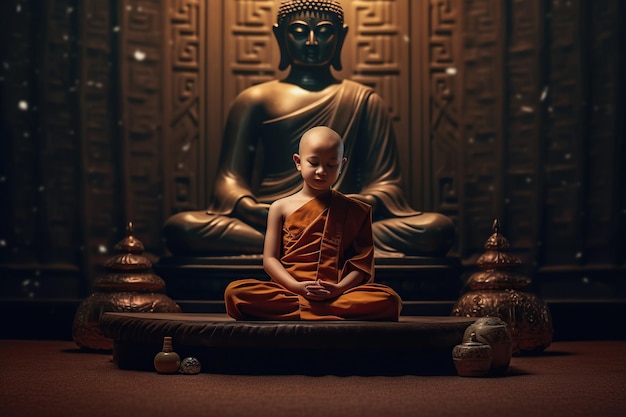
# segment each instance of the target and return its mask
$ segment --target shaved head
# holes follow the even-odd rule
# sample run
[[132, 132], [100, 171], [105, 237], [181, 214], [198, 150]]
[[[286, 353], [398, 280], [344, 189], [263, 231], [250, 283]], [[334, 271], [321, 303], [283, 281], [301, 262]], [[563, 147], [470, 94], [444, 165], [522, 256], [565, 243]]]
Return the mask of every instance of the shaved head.
[[301, 155], [312, 148], [337, 148], [338, 159], [343, 158], [344, 146], [342, 138], [337, 132], [330, 128], [325, 126], [318, 126], [312, 128], [305, 132], [301, 138], [299, 146], [299, 152]]

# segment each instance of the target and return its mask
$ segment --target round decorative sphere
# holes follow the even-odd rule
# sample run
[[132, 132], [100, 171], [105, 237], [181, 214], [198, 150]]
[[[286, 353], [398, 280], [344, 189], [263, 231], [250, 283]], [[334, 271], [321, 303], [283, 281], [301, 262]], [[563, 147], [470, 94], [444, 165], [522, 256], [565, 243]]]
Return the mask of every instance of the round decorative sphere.
[[181, 361], [180, 365], [179, 372], [183, 374], [187, 374], [191, 375], [195, 374], [199, 374], [201, 370], [201, 364], [199, 360], [193, 357], [186, 357]]

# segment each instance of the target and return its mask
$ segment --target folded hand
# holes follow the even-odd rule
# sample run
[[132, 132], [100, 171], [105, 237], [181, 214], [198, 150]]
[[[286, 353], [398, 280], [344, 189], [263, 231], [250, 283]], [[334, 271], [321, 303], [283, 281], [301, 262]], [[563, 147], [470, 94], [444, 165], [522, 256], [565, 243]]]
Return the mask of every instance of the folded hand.
[[305, 298], [315, 301], [320, 301], [332, 299], [337, 297], [343, 293], [342, 289], [340, 289], [338, 285], [334, 283], [320, 280], [319, 280], [309, 283], [305, 287], [306, 291]]

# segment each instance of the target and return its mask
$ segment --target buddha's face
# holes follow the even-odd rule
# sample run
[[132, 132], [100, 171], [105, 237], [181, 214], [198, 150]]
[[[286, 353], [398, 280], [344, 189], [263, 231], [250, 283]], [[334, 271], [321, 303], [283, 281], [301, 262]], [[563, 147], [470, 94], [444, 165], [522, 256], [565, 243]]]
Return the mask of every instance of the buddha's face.
[[335, 22], [322, 14], [314, 13], [301, 13], [293, 16], [287, 23], [285, 34], [285, 46], [291, 60], [291, 65], [308, 66], [323, 66], [331, 64], [338, 50], [340, 40], [337, 31], [337, 27]]

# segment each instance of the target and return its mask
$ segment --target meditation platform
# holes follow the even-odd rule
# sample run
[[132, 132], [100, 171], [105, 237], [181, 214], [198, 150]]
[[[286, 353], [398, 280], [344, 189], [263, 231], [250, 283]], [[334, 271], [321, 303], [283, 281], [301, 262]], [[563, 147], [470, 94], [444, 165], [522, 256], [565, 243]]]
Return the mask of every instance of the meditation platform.
[[104, 313], [99, 323], [104, 335], [114, 341], [113, 358], [119, 369], [154, 371], [153, 358], [161, 350], [164, 336], [171, 336], [174, 349], [182, 358], [190, 356], [200, 360], [203, 372], [245, 374], [347, 374], [366, 375], [455, 374], [451, 351], [455, 345], [461, 343], [464, 331], [476, 318], [440, 316], [401, 316], [399, 322], [353, 321], [236, 321], [225, 314], [171, 313]]

